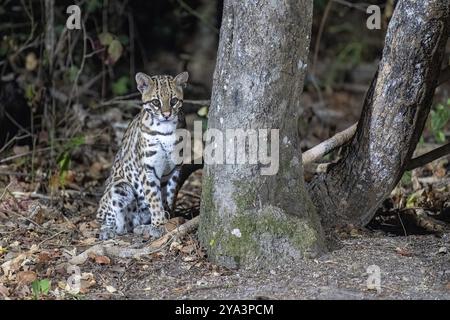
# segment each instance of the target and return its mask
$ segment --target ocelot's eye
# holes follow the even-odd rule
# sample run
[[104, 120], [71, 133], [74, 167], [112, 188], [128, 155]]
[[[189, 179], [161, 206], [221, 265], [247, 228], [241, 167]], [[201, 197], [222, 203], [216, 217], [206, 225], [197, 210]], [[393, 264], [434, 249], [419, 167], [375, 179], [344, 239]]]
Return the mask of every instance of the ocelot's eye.
[[157, 99], [153, 99], [151, 102], [154, 106], [159, 108], [161, 104], [159, 100]]
[[178, 103], [179, 99], [175, 97], [173, 97], [170, 101], [170, 105], [173, 107], [174, 106]]

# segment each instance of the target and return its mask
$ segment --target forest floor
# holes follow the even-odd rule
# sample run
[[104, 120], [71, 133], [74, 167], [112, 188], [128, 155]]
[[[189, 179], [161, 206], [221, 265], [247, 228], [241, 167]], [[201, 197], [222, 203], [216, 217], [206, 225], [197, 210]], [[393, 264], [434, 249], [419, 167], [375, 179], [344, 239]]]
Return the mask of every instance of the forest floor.
[[[349, 227], [333, 232], [333, 250], [317, 259], [306, 260], [296, 265], [282, 266], [269, 270], [228, 270], [208, 262], [205, 252], [200, 246], [194, 232], [172, 241], [149, 254], [124, 258], [100, 252], [91, 253], [81, 260], [73, 262], [80, 253], [101, 243], [95, 239], [96, 225], [93, 219], [95, 212], [94, 204], [85, 206], [80, 215], [68, 214], [71, 205], [80, 201], [88, 203], [92, 200], [79, 198], [65, 200], [66, 214], [45, 205], [49, 199], [30, 199], [10, 185], [9, 190], [14, 197], [4, 194], [0, 219], [0, 231], [2, 235], [0, 242], [0, 297], [8, 299], [272, 299], [450, 299], [450, 233], [411, 235], [396, 235], [394, 230], [373, 230]], [[180, 196], [181, 206], [190, 204], [194, 208], [198, 208], [199, 182], [202, 174], [198, 171], [187, 182]], [[150, 241], [134, 235], [127, 235], [104, 243], [124, 250], [148, 247]], [[377, 291], [367, 286], [369, 266], [379, 266], [381, 290]], [[78, 274], [80, 281], [77, 288], [72, 274]], [[405, 222], [406, 232], [413, 229]], [[11, 208], [5, 209], [7, 203]], [[22, 214], [17, 213], [20, 207]]]
[[[328, 236], [333, 239], [330, 252], [316, 259], [306, 260], [296, 265], [280, 266], [271, 270], [227, 270], [208, 261], [205, 251], [198, 243], [195, 230], [178, 239], [173, 238], [150, 251], [151, 240], [130, 234], [105, 242], [99, 242], [96, 237], [98, 227], [94, 218], [99, 197], [113, 157], [114, 134], [102, 128], [90, 131], [81, 144], [77, 139], [66, 142], [64, 147], [52, 154], [46, 149], [45, 134], [32, 153], [28, 147], [14, 147], [9, 155], [0, 159], [0, 299], [278, 299], [450, 299], [450, 168], [450, 155], [407, 174], [380, 209], [368, 228], [343, 227], [332, 231]], [[188, 179], [180, 192], [177, 204], [177, 217], [167, 227], [172, 228], [198, 215], [201, 190], [201, 170]], [[379, 267], [381, 291], [367, 287], [369, 267]], [[304, 139], [313, 145], [329, 134], [319, 122], [309, 127], [321, 132], [306, 133], [311, 139]], [[435, 143], [420, 143], [417, 152], [422, 153], [436, 147]], [[354, 110], [354, 115], [339, 125], [345, 128], [358, 118], [358, 111]], [[48, 170], [56, 157], [60, 171]], [[130, 255], [129, 251], [139, 252], [143, 247], [147, 254]], [[87, 254], [81, 254], [93, 248], [101, 249]], [[111, 117], [122, 114], [111, 110]], [[341, 101], [348, 102], [348, 96], [343, 96]], [[120, 121], [120, 117], [109, 121], [116, 123]], [[114, 255], [107, 248], [116, 248]], [[96, 122], [92, 127], [103, 127]]]

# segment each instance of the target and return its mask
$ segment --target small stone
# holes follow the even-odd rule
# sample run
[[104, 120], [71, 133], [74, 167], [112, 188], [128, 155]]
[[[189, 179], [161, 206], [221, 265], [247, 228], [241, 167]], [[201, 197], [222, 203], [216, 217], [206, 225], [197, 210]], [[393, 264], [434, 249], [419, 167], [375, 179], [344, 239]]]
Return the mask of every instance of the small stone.
[[441, 247], [440, 249], [439, 247], [438, 253], [441, 254], [446, 254], [448, 251], [447, 247]]
[[117, 292], [117, 289], [112, 286], [108, 285], [105, 287], [106, 289], [109, 293], [113, 293]]
[[239, 238], [241, 238], [242, 235], [239, 229], [236, 228], [232, 230], [231, 233], [233, 235]]

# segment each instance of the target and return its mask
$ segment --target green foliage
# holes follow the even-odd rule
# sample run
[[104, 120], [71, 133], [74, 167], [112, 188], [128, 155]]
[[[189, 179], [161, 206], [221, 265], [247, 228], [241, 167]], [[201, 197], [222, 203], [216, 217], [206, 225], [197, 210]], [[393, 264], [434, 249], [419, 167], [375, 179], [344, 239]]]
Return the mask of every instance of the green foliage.
[[208, 109], [210, 109], [206, 106], [201, 107], [197, 112], [197, 115], [203, 118], [207, 118], [208, 114]]
[[431, 132], [432, 132], [434, 136], [436, 141], [440, 143], [444, 143], [446, 139], [444, 129], [450, 120], [450, 99], [444, 104], [438, 104], [434, 110], [431, 110], [430, 115], [429, 128]]
[[411, 171], [405, 171], [400, 181], [401, 185], [405, 186], [411, 183], [412, 179], [412, 176]]
[[330, 0], [314, 0], [314, 8], [316, 9], [323, 10], [326, 6], [329, 1]]
[[65, 27], [65, 25], [63, 24], [59, 24], [55, 25], [55, 29], [54, 27], [56, 35], [59, 35], [57, 36], [61, 35], [61, 34], [63, 31]]
[[0, 47], [0, 57], [3, 57], [7, 55], [9, 48], [7, 41], [3, 40], [2, 42], [1, 40]]
[[99, 42], [100, 40], [101, 45], [105, 46], [109, 46], [113, 40], [114, 38], [114, 37], [111, 33], [107, 32], [105, 32], [98, 35]]
[[79, 69], [76, 65], [72, 65], [68, 70], [68, 77], [70, 81], [70, 82], [74, 82], [79, 71]]
[[197, 115], [201, 118], [202, 124], [202, 130], [203, 132], [207, 130], [208, 121], [208, 117], [209, 107], [207, 106], [203, 106], [197, 111]]
[[56, 161], [58, 165], [59, 171], [59, 182], [61, 186], [64, 186], [65, 184], [67, 173], [70, 167], [71, 161], [71, 154], [73, 150], [80, 146], [85, 144], [85, 136], [78, 136], [80, 137], [75, 137], [68, 141], [63, 147], [63, 151], [59, 155]]
[[25, 97], [29, 105], [31, 106], [35, 97], [36, 94], [35, 87], [33, 84], [28, 84], [25, 88]]
[[100, 0], [90, 0], [88, 1], [87, 2], [87, 11], [91, 13], [97, 10], [98, 9], [102, 8], [102, 1]]
[[412, 194], [408, 196], [406, 203], [406, 208], [411, 208], [415, 207], [418, 199], [418, 194], [416, 193], [412, 193]]
[[127, 35], [123, 34], [119, 35], [117, 36], [119, 37], [117, 37], [121, 44], [125, 46], [129, 44], [129, 37]]
[[338, 77], [343, 72], [341, 72], [344, 68], [346, 69], [350, 66], [356, 65], [360, 63], [362, 59], [362, 55], [364, 48], [364, 44], [360, 42], [351, 42], [344, 47], [338, 54], [327, 75], [326, 81], [326, 85], [332, 85], [336, 81]]
[[120, 58], [123, 52], [123, 47], [121, 43], [118, 39], [115, 39], [109, 44], [108, 49], [108, 54], [110, 59], [110, 63], [113, 64]]
[[105, 62], [107, 64], [115, 64], [119, 59], [122, 55], [124, 49], [121, 40], [120, 41], [121, 38], [127, 42], [128, 42], [128, 37], [120, 36], [122, 37], [117, 37], [112, 34], [108, 32], [105, 32], [98, 35], [98, 37], [99, 41], [102, 46], [107, 47], [107, 50], [108, 56]]
[[79, 137], [74, 137], [71, 139], [69, 141], [66, 145], [66, 148], [68, 148], [71, 150], [75, 149], [76, 148], [85, 144], [86, 142], [86, 140], [84, 136], [77, 136]]
[[43, 295], [47, 295], [50, 289], [51, 284], [50, 280], [46, 279], [38, 280], [37, 278], [36, 280], [32, 282], [32, 291], [34, 298], [34, 299], [38, 299]]
[[126, 76], [122, 76], [116, 81], [112, 83], [112, 90], [115, 96], [116, 95], [122, 95], [126, 94], [129, 90], [130, 85], [130, 81], [128, 77]]

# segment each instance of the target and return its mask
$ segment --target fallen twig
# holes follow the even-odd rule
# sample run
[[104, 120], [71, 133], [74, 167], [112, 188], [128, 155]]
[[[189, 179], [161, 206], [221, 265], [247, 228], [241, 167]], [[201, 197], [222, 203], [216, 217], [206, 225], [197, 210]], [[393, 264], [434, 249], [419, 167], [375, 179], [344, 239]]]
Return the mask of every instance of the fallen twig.
[[47, 147], [45, 148], [40, 149], [34, 150], [36, 151], [31, 151], [16, 155], [5, 158], [0, 160], [0, 164], [3, 163], [19, 158], [26, 156], [32, 155], [33, 153], [34, 152], [38, 153], [47, 151], [51, 150], [51, 147]]

